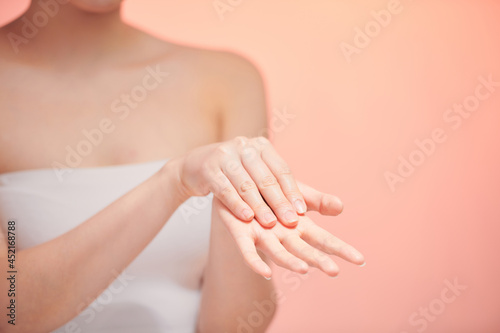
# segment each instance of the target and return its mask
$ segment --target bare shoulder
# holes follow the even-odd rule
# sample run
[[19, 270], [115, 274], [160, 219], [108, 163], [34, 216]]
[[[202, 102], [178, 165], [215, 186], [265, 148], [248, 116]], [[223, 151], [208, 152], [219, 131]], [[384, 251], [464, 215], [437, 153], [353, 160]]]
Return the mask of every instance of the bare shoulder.
[[211, 74], [215, 80], [226, 81], [226, 83], [249, 83], [255, 84], [261, 82], [261, 75], [255, 64], [248, 59], [241, 55], [227, 51], [208, 50], [198, 49], [187, 51], [192, 52], [195, 59], [207, 70], [207, 74]]
[[183, 63], [196, 71], [200, 78], [208, 81], [213, 84], [217, 84], [228, 89], [243, 86], [248, 87], [253, 85], [257, 88], [261, 88], [263, 84], [262, 77], [257, 65], [242, 55], [227, 51], [198, 48], [188, 46], [176, 45], [176, 53]]
[[221, 139], [230, 139], [241, 135], [251, 137], [264, 134], [267, 123], [267, 106], [265, 84], [258, 66], [243, 56], [231, 52], [189, 48], [185, 48], [180, 54], [187, 64], [196, 70], [206, 89], [209, 93], [209, 99], [214, 99], [223, 119], [223, 128], [221, 134]]
[[202, 104], [214, 116], [221, 117], [224, 127], [221, 131], [221, 139], [225, 139], [240, 135], [251, 136], [259, 135], [258, 131], [266, 126], [266, 96], [264, 82], [260, 70], [256, 64], [242, 55], [227, 51], [202, 48], [186, 45], [172, 43], [150, 36], [146, 38], [151, 46], [152, 53], [159, 56], [149, 57], [150, 63], [154, 62], [171, 73], [174, 81], [190, 90]]
[[217, 80], [228, 80], [233, 82], [238, 81], [246, 81], [253, 78], [258, 82], [262, 79], [260, 72], [255, 64], [244, 56], [230, 51], [219, 50], [197, 47], [189, 45], [173, 43], [160, 39], [141, 31], [133, 30], [142, 36], [138, 39], [142, 41], [138, 51], [143, 55], [148, 55], [148, 61], [155, 61], [164, 62], [175, 61], [177, 65], [185, 65], [194, 70], [203, 78]]

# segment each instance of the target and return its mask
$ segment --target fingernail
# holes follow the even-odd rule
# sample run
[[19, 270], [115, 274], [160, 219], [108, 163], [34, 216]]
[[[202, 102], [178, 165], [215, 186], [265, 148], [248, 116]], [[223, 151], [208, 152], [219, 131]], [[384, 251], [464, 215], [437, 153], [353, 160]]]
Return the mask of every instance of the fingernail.
[[274, 216], [275, 215], [269, 212], [266, 212], [264, 215], [264, 221], [267, 223], [273, 223], [271, 222], [276, 221], [276, 217]]
[[308, 265], [304, 262], [300, 263], [298, 263], [297, 268], [298, 266], [298, 270], [307, 272], [309, 269], [309, 265]]
[[271, 277], [264, 277], [265, 279], [269, 281], [270, 279], [271, 281]]
[[295, 212], [291, 211], [288, 211], [284, 213], [285, 222], [294, 222], [298, 221], [298, 217]]
[[364, 264], [359, 265], [359, 267], [363, 267], [366, 266], [366, 262], [362, 263]]
[[351, 249], [351, 253], [355, 261], [360, 261], [365, 262], [365, 258], [364, 257], [360, 252], [355, 249]]
[[244, 209], [242, 213], [243, 213], [243, 215], [246, 219], [250, 219], [254, 216], [253, 215], [252, 211], [248, 209]]
[[344, 205], [342, 201], [337, 197], [336, 198], [337, 204], [339, 208], [339, 213], [343, 212], [344, 208]]
[[299, 214], [305, 214], [307, 209], [303, 201], [299, 199], [297, 199], [294, 201], [294, 205], [296, 209]]

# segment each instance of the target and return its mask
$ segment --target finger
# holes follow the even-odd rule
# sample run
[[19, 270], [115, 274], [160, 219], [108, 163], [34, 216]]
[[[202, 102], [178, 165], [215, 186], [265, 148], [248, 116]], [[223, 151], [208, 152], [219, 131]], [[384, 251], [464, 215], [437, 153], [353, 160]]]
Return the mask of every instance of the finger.
[[255, 246], [254, 241], [251, 237], [244, 235], [233, 237], [245, 261], [250, 268], [256, 273], [262, 276], [267, 279], [271, 279], [272, 272], [270, 268], [262, 259], [258, 254]]
[[214, 168], [209, 173], [206, 178], [210, 179], [208, 186], [209, 190], [236, 216], [244, 221], [251, 221], [254, 215], [251, 208], [240, 196], [229, 180], [220, 169]]
[[341, 200], [336, 196], [321, 192], [307, 185], [300, 182], [297, 182], [299, 188], [304, 198], [306, 203], [309, 210], [317, 211], [323, 215], [331, 215], [335, 216], [339, 214], [343, 211], [343, 204]]
[[365, 261], [364, 256], [357, 250], [355, 248], [334, 236], [324, 229], [311, 222], [302, 232], [302, 239], [314, 247], [326, 253], [337, 256], [345, 260], [358, 265], [363, 265]]
[[247, 203], [254, 213], [257, 221], [263, 226], [267, 228], [273, 227], [278, 220], [271, 209], [263, 199], [256, 184], [242, 165], [238, 155], [236, 157], [227, 159], [222, 162], [222, 170], [233, 186], [237, 191], [240, 197]]
[[283, 245], [290, 253], [303, 260], [310, 265], [316, 267], [324, 272], [328, 275], [333, 277], [338, 275], [339, 271], [338, 267], [333, 260], [324, 253], [317, 249], [313, 247], [304, 241], [297, 235], [287, 237], [281, 241]]
[[[241, 156], [242, 164], [256, 184], [260, 192], [277, 217], [280, 222], [289, 227], [295, 227], [298, 221], [298, 216], [295, 210], [282, 191], [281, 187], [276, 178], [265, 163], [261, 159], [260, 154], [250, 154], [242, 153]], [[246, 148], [250, 150], [255, 148]]]
[[306, 213], [307, 209], [305, 201], [299, 189], [295, 179], [288, 165], [279, 155], [273, 146], [269, 145], [261, 152], [262, 159], [267, 165], [278, 181], [285, 196], [294, 207], [297, 213], [302, 214]]
[[298, 273], [303, 274], [307, 273], [308, 269], [307, 263], [288, 252], [285, 248], [276, 237], [275, 235], [271, 235], [268, 237], [263, 237], [257, 241], [257, 246], [268, 258], [278, 265], [282, 267]]

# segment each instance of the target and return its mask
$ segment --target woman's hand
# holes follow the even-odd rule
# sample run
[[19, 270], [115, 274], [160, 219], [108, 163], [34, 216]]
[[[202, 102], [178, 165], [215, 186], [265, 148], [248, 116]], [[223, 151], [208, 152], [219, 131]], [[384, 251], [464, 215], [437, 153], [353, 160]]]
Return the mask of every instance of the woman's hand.
[[306, 212], [307, 208], [306, 203], [287, 164], [277, 153], [269, 141], [265, 137], [249, 138], [239, 136], [232, 140], [201, 147], [193, 150], [182, 157], [182, 164], [180, 172], [180, 180], [186, 196], [203, 196], [211, 192], [239, 219], [245, 221], [251, 221], [254, 217], [263, 227], [273, 227], [278, 220], [287, 227], [294, 227], [297, 223], [299, 218], [297, 213], [302, 214]]
[[[270, 278], [272, 274], [270, 267], [266, 264], [258, 254], [257, 250], [262, 251], [268, 258], [278, 265], [295, 272], [304, 273], [308, 271], [309, 266], [317, 267], [328, 275], [333, 277], [339, 273], [339, 268], [328, 255], [335, 255], [355, 264], [360, 265], [364, 264], [364, 256], [353, 247], [332, 235], [327, 231], [319, 227], [306, 216], [300, 216], [298, 224], [294, 229], [278, 224], [271, 228], [264, 228], [255, 220], [245, 222], [236, 217], [220, 200], [214, 198], [213, 207], [217, 212], [239, 248], [247, 264], [257, 273], [266, 278]], [[342, 203], [334, 196], [322, 193], [306, 185], [299, 183], [299, 187], [303, 194], [309, 208], [325, 215], [338, 215], [342, 209]]]

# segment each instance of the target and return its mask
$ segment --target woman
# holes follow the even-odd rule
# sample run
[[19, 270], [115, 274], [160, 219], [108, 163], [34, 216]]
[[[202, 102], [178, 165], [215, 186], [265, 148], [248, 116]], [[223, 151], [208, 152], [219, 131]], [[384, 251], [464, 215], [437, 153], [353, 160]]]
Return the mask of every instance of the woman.
[[[360, 253], [317, 226], [303, 214], [308, 209], [335, 216], [343, 209], [339, 200], [295, 181], [287, 166], [264, 137], [258, 137], [266, 127], [265, 98], [258, 70], [242, 58], [228, 53], [196, 49], [161, 41], [121, 23], [119, 14], [120, 0], [42, 1], [31, 4], [24, 16], [2, 28], [0, 44], [0, 213], [2, 220], [0, 243], [1, 270], [7, 272], [8, 245], [12, 245], [8, 226], [15, 224], [16, 239], [15, 274], [16, 297], [4, 298], [11, 285], [8, 279], [0, 279], [1, 302], [4, 309], [15, 300], [15, 325], [3, 319], [0, 325], [1, 332], [165, 332], [265, 332], [280, 297], [272, 292], [270, 261], [298, 273], [306, 273], [309, 266], [317, 267], [333, 278], [339, 269], [327, 254], [333, 254], [358, 265], [365, 263]], [[250, 314], [263, 306], [266, 310], [257, 324], [249, 319]]]

